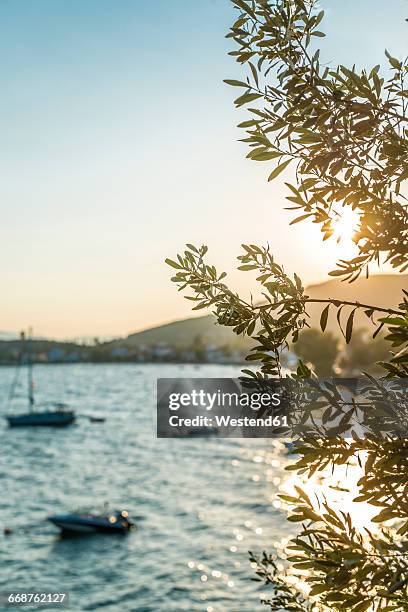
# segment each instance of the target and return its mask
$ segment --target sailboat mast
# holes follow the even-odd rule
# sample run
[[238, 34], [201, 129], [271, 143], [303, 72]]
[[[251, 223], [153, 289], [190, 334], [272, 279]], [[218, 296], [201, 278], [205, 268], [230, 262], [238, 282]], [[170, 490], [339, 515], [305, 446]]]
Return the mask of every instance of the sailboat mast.
[[28, 331], [27, 344], [27, 354], [28, 376], [28, 396], [30, 411], [32, 411], [35, 402], [34, 397], [34, 393], [33, 370], [33, 364], [31, 352], [31, 346], [30, 342], [31, 340], [32, 330], [30, 327]]

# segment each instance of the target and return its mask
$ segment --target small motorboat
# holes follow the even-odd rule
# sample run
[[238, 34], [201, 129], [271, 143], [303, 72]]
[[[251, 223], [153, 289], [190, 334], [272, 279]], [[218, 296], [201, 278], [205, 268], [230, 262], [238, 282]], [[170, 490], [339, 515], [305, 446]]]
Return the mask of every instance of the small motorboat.
[[61, 530], [62, 535], [81, 535], [93, 533], [126, 533], [135, 525], [130, 521], [127, 510], [102, 513], [98, 513], [78, 512], [56, 515], [46, 518]]
[[101, 423], [105, 422], [106, 418], [104, 417], [91, 415], [90, 417], [89, 415], [89, 421], [92, 423]]

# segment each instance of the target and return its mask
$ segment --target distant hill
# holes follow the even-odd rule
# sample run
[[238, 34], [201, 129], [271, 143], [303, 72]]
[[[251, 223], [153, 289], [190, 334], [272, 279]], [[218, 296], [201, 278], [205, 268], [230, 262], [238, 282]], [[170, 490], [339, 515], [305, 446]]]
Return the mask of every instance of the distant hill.
[[[195, 338], [200, 337], [208, 343], [218, 347], [227, 344], [238, 347], [248, 343], [248, 340], [236, 337], [229, 328], [216, 325], [213, 315], [198, 317], [193, 317], [169, 323], [139, 332], [130, 334], [126, 339], [115, 341], [111, 344], [132, 347], [139, 345], [149, 346], [164, 343], [178, 349], [190, 347]], [[402, 299], [402, 288], [408, 289], [408, 275], [375, 275], [368, 279], [362, 278], [351, 284], [342, 282], [336, 279], [321, 284], [309, 286], [306, 290], [307, 295], [314, 299], [324, 299], [329, 298], [356, 301], [363, 303], [388, 307], [397, 307]], [[319, 327], [320, 316], [323, 306], [319, 304], [311, 304], [308, 309], [310, 316], [310, 326]], [[364, 314], [356, 314], [355, 321], [355, 327], [370, 327], [370, 322]], [[333, 307], [332, 315], [329, 319], [327, 328], [335, 333], [340, 335]]]
[[[32, 359], [40, 363], [108, 362], [139, 361], [170, 361], [180, 359], [195, 360], [196, 351], [207, 351], [205, 358], [209, 361], [246, 354], [254, 342], [250, 339], [236, 336], [230, 328], [217, 325], [212, 314], [205, 316], [187, 318], [135, 333], [131, 333], [128, 337], [98, 343], [92, 346], [77, 343], [35, 338], [31, 340], [29, 346]], [[397, 308], [402, 299], [402, 288], [408, 288], [408, 275], [377, 275], [366, 280], [361, 278], [351, 285], [337, 280], [311, 286], [306, 289], [306, 294], [313, 299], [327, 299], [357, 301], [363, 304]], [[16, 363], [21, 352], [21, 342], [17, 334], [7, 333], [0, 333], [0, 365], [8, 365]], [[323, 304], [311, 304], [308, 310], [310, 317], [309, 322], [311, 327], [318, 328]], [[341, 333], [336, 322], [336, 308], [332, 306], [327, 328], [340, 337]], [[370, 328], [371, 323], [364, 313], [355, 315], [355, 328]], [[343, 310], [342, 320], [343, 324], [352, 308], [348, 307]], [[221, 350], [212, 351], [212, 347]]]
[[[408, 275], [375, 275], [368, 278], [360, 278], [351, 284], [335, 280], [308, 287], [306, 291], [309, 296], [314, 299], [323, 299], [328, 298], [351, 301], [357, 301], [363, 304], [374, 305], [392, 308], [397, 308], [403, 297], [402, 288], [408, 291]], [[310, 326], [319, 328], [320, 315], [324, 305], [318, 304], [310, 304], [308, 310], [310, 317]], [[356, 312], [354, 323], [354, 328], [363, 327], [369, 328], [371, 323], [363, 312]], [[332, 307], [327, 328], [338, 335], [339, 331], [336, 319], [335, 309]], [[342, 317], [342, 322], [346, 317], [350, 309], [345, 308]]]
[[230, 345], [242, 345], [242, 340], [233, 334], [229, 328], [220, 326], [215, 324], [215, 319], [213, 315], [205, 315], [207, 316], [194, 317], [169, 323], [143, 331], [131, 334], [124, 340], [119, 341], [121, 345], [125, 345], [129, 347], [140, 345], [151, 346], [160, 343], [164, 343], [177, 349], [182, 349], [191, 347], [195, 339], [199, 337], [207, 343], [215, 346]]

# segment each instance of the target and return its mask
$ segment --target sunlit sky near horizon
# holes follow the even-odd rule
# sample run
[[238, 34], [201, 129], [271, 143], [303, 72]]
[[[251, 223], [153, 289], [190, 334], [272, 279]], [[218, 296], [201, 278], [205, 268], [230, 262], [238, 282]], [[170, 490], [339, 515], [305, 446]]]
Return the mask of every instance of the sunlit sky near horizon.
[[[335, 244], [321, 246], [318, 229], [304, 224], [288, 227], [292, 216], [284, 210], [286, 190], [282, 181], [267, 184], [269, 165], [249, 162], [236, 125], [244, 116], [233, 107], [234, 92], [221, 82], [225, 78], [240, 78], [243, 74], [227, 53], [232, 47], [225, 35], [235, 16], [229, 0], [94, 0], [3, 0], [0, 5], [0, 128], [2, 133], [0, 194], [2, 210], [0, 232], [3, 255], [0, 264], [1, 285], [0, 331], [14, 331], [32, 324], [36, 334], [63, 338], [89, 335], [108, 336], [119, 335], [190, 315], [190, 306], [171, 283], [165, 257], [172, 257], [187, 242], [209, 245], [210, 257], [220, 270], [232, 270], [242, 242], [269, 244], [278, 259], [289, 272], [296, 271], [307, 283], [324, 282], [338, 255]], [[385, 46], [397, 57], [407, 53], [408, 5], [405, 0], [325, 1], [321, 4], [328, 10], [324, 28], [328, 35], [322, 42], [323, 54], [328, 61], [371, 66], [382, 62]], [[248, 291], [248, 275], [231, 273], [231, 283], [238, 291]]]

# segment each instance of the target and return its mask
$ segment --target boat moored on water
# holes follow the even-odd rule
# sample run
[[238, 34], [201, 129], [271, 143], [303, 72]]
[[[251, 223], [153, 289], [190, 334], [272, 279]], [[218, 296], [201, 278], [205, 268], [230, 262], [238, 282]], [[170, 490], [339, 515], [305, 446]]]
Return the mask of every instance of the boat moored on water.
[[29, 347], [29, 341], [23, 332], [21, 335], [21, 349], [17, 371], [17, 375], [10, 390], [9, 401], [13, 400], [14, 391], [18, 381], [18, 374], [22, 366], [26, 364], [28, 377], [27, 381], [28, 393], [28, 411], [21, 414], [6, 416], [6, 419], [10, 427], [42, 426], [51, 427], [65, 427], [75, 422], [76, 418], [75, 412], [67, 408], [65, 404], [61, 403], [55, 403], [52, 409], [34, 410], [35, 401], [34, 394], [33, 367], [33, 361]]
[[73, 423], [76, 419], [74, 411], [63, 409], [55, 409], [57, 410], [34, 411], [19, 415], [5, 417], [10, 427], [33, 426], [41, 426], [64, 427]]
[[82, 535], [94, 533], [128, 533], [135, 524], [129, 518], [128, 512], [125, 510], [121, 511], [117, 510], [112, 512], [102, 513], [75, 512], [50, 516], [47, 519], [61, 530], [62, 535]]

